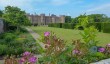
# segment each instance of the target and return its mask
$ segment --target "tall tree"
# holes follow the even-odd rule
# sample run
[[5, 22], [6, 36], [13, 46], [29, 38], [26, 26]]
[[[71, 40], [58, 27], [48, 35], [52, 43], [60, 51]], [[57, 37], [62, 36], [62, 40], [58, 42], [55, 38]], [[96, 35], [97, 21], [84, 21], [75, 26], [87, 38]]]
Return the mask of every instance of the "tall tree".
[[30, 23], [26, 15], [25, 11], [21, 11], [21, 9], [17, 7], [9, 6], [5, 7], [5, 8], [4, 12], [3, 17], [5, 20], [7, 22], [11, 25], [17, 26], [18, 28], [23, 25], [26, 25]]
[[71, 16], [66, 16], [65, 18], [65, 22], [68, 23], [70, 23], [72, 21]]
[[0, 9], [0, 17], [2, 17], [3, 13], [2, 9], [1, 11]]
[[108, 17], [104, 14], [92, 14], [87, 16], [90, 18], [92, 18], [94, 22], [105, 22], [107, 18]]

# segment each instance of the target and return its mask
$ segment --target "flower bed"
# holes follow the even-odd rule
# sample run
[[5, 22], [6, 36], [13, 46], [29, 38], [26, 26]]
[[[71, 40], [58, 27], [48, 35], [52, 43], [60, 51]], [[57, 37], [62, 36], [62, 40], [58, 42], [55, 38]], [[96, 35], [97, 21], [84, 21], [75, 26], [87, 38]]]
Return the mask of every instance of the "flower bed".
[[110, 44], [107, 44], [106, 47], [103, 47], [95, 45], [88, 45], [87, 43], [83, 43], [79, 41], [81, 40], [77, 40], [73, 41], [73, 44], [71, 44], [68, 46], [66, 46], [64, 41], [59, 38], [58, 39], [54, 33], [46, 32], [45, 31], [43, 41], [45, 44], [45, 49], [46, 47], [45, 53], [42, 58], [41, 57], [39, 61], [42, 63], [46, 63], [48, 64], [48, 63], [52, 64], [56, 63], [54, 64], [61, 64], [59, 63], [65, 64], [69, 64], [67, 63], [72, 64], [88, 64], [92, 62], [97, 62], [97, 61], [105, 59], [110, 57]]

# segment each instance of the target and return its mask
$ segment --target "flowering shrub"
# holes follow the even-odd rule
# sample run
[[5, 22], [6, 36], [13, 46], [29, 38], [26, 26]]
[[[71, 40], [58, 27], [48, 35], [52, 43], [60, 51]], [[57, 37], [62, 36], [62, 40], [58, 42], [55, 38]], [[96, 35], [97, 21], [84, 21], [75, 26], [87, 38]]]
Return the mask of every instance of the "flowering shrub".
[[86, 18], [80, 18], [79, 21], [80, 23], [76, 26], [77, 28], [81, 26], [84, 28], [84, 31], [80, 33], [82, 37], [83, 41], [82, 43], [80, 40], [77, 40], [73, 41], [73, 43], [68, 46], [66, 45], [65, 44], [64, 40], [61, 40], [59, 37], [58, 39], [54, 33], [46, 32], [44, 33], [44, 37], [43, 41], [45, 45], [45, 47], [46, 49], [44, 54], [42, 58], [40, 58], [40, 62], [44, 64], [88, 64], [92, 62], [94, 62], [110, 57], [110, 44], [106, 45], [106, 47], [103, 47], [97, 46], [98, 41], [96, 39], [98, 31], [94, 26], [90, 26], [89, 28], [88, 24], [88, 17], [84, 17]]
[[43, 60], [43, 63], [46, 63], [49, 64], [47, 63], [52, 64], [59, 62], [59, 57], [65, 49], [65, 45], [64, 41], [56, 37], [53, 33], [47, 32], [45, 32], [44, 35], [44, 41], [43, 41], [45, 44], [45, 55], [44, 53], [42, 60], [43, 58], [42, 62]]
[[7, 57], [5, 60], [5, 64], [36, 64], [36, 63], [38, 60], [38, 58], [31, 53], [29, 52], [24, 52], [22, 58], [18, 59], [12, 56], [11, 57]]
[[37, 60], [38, 60], [37, 57], [32, 54], [33, 53], [28, 52], [25, 52], [24, 51], [23, 56], [19, 61], [20, 64], [36, 64]]
[[[61, 38], [57, 38], [55, 34], [50, 32], [45, 32], [44, 35], [43, 42], [45, 45], [45, 50], [44, 54], [42, 58], [40, 58], [39, 62], [45, 64], [89, 64], [89, 63], [98, 61], [105, 58], [110, 55], [110, 44], [106, 45], [106, 47], [101, 47], [97, 46], [95, 39], [95, 34], [97, 33], [93, 32], [90, 32], [86, 33], [86, 34], [84, 33], [82, 34], [85, 34], [84, 37], [88, 34], [91, 36], [87, 37], [91, 39], [90, 40], [88, 39], [87, 41], [85, 37], [84, 40], [85, 38], [85, 40], [86, 41], [82, 42], [79, 40], [73, 40], [73, 43], [69, 45], [70, 46], [65, 45], [65, 41], [60, 39]], [[92, 30], [94, 31], [95, 29], [91, 27], [91, 29], [90, 30], [88, 29], [90, 28], [86, 29], [90, 31]], [[87, 32], [86, 30], [85, 32]]]
[[96, 62], [103, 59], [110, 57], [110, 44], [106, 45], [106, 47], [101, 47], [97, 45], [98, 41], [96, 39], [98, 31], [94, 26], [90, 26], [89, 27], [88, 18], [86, 15], [85, 17], [78, 19], [79, 23], [76, 27], [76, 28], [83, 27], [84, 30], [79, 34], [82, 36], [83, 42], [82, 42], [79, 40], [73, 40], [73, 43], [68, 46], [66, 45], [65, 44], [64, 40], [61, 40], [59, 37], [58, 39], [54, 33], [46, 32], [45, 31], [44, 36], [43, 43], [45, 44], [45, 48], [46, 48], [45, 52], [42, 58], [40, 58], [40, 63], [47, 64], [88, 64], [92, 62]]

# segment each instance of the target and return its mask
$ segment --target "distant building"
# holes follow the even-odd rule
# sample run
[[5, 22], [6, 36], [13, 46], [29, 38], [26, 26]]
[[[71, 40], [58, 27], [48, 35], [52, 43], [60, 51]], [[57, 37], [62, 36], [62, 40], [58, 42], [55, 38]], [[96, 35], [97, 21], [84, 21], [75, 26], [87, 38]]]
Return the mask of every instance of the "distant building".
[[3, 19], [0, 19], [0, 33], [3, 33], [4, 31], [4, 24]]
[[65, 23], [65, 16], [64, 15], [58, 16], [57, 16], [53, 14], [51, 16], [49, 15], [50, 16], [45, 16], [45, 14], [36, 15], [35, 13], [35, 15], [31, 14], [32, 15], [28, 14], [27, 15], [32, 24], [34, 25], [38, 24], [36, 25], [48, 25], [50, 23]]

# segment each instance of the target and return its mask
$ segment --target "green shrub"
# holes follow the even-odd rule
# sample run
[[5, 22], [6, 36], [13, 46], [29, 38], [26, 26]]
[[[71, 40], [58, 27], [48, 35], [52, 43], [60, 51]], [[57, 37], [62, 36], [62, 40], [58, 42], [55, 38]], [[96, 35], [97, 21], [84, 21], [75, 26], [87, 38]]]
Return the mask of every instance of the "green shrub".
[[36, 52], [38, 50], [32, 50], [33, 46], [37, 47], [36, 46], [35, 43], [36, 45], [35, 41], [30, 34], [28, 34], [27, 30], [23, 28], [20, 28], [20, 31], [12, 30], [8, 32], [6, 32], [0, 35], [0, 55], [11, 55], [11, 54], [15, 55], [19, 55], [24, 52], [27, 51], [31, 51], [34, 52], [32, 51]]
[[8, 42], [9, 42], [16, 38], [16, 35], [12, 33], [6, 33], [2, 36], [4, 36], [3, 39]]
[[0, 44], [0, 56], [6, 54], [7, 49], [8, 49], [6, 45], [4, 45]]

